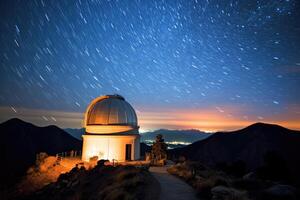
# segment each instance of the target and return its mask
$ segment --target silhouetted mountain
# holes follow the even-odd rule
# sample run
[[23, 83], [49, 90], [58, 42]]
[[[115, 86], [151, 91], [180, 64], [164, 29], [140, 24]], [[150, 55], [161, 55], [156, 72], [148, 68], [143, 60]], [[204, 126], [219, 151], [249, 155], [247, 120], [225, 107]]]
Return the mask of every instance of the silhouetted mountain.
[[156, 135], [160, 134], [163, 135], [165, 142], [174, 142], [178, 141], [186, 143], [192, 143], [196, 141], [204, 139], [212, 134], [207, 133], [197, 130], [193, 129], [189, 130], [174, 130], [160, 129], [152, 132], [149, 132], [141, 133], [141, 137], [142, 141], [153, 140], [155, 140]]
[[85, 128], [75, 129], [77, 128], [67, 128], [63, 130], [65, 131], [74, 137], [80, 140], [82, 140], [82, 136], [85, 132]]
[[61, 152], [73, 150], [81, 150], [81, 142], [64, 131], [56, 126], [38, 127], [32, 124], [23, 121], [19, 119], [14, 118], [0, 124], [0, 133], [1, 135], [0, 146], [1, 163], [0, 167], [1, 187], [4, 186], [2, 180], [5, 184], [12, 183], [27, 170], [28, 167], [34, 164], [36, 158], [36, 154], [40, 152], [45, 152], [50, 155], [54, 155]]
[[214, 134], [206, 139], [194, 143], [185, 147], [172, 150], [170, 150], [170, 155], [176, 157], [183, 156], [191, 160], [200, 161], [208, 165], [215, 165], [222, 162], [227, 162], [231, 163], [240, 160], [245, 162], [248, 169], [252, 170], [263, 165], [265, 155], [269, 152], [275, 152], [282, 157], [290, 171], [294, 175], [300, 178], [300, 158], [299, 154], [300, 150], [300, 131], [289, 130], [281, 126], [261, 123], [257, 123], [240, 130], [231, 132], [219, 132]]

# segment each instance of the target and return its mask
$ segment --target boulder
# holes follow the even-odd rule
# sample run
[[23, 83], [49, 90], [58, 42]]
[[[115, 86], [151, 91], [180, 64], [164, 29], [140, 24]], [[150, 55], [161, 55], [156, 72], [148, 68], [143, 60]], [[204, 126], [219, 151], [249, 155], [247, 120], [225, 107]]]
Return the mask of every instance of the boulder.
[[102, 159], [98, 161], [97, 164], [99, 166], [104, 166], [106, 162], [109, 162], [109, 160]]
[[248, 200], [247, 193], [244, 191], [240, 191], [233, 188], [222, 186], [216, 186], [211, 189], [212, 196], [212, 200], [237, 200], [235, 199], [242, 200]]
[[285, 185], [277, 184], [279, 185], [275, 185], [267, 189], [263, 192], [263, 197], [264, 199], [281, 200], [296, 200], [297, 198], [297, 192], [296, 188], [293, 187], [289, 185]]
[[44, 158], [43, 162], [40, 162], [39, 166], [37, 167], [39, 167], [39, 171], [42, 172], [46, 172], [50, 169], [54, 167], [56, 164], [56, 162], [57, 158], [53, 156], [49, 156], [49, 157]]
[[256, 180], [257, 178], [257, 174], [254, 172], [250, 172], [246, 174], [243, 176], [244, 181], [245, 180]]
[[97, 163], [98, 159], [98, 156], [94, 156], [90, 158], [89, 161], [89, 162], [96, 163]]

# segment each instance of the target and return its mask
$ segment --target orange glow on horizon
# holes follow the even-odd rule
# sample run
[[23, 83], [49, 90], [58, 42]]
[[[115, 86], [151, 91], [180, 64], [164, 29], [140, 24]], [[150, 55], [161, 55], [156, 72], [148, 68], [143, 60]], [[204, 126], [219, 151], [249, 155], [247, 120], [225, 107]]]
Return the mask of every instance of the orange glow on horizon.
[[[277, 116], [264, 116], [264, 118], [259, 118], [256, 116], [245, 116], [245, 113], [251, 113], [252, 108], [243, 107], [225, 106], [220, 108], [192, 109], [164, 108], [154, 108], [156, 109], [142, 107], [137, 109], [136, 110], [138, 117], [138, 123], [142, 132], [145, 131], [154, 130], [162, 128], [171, 129], [197, 129], [210, 132], [215, 131], [223, 131], [240, 129], [257, 122], [261, 122], [278, 124], [291, 129], [300, 130], [300, 106], [294, 105], [289, 107], [288, 111], [284, 113], [281, 113]], [[40, 126], [52, 125], [56, 125], [63, 128], [79, 128], [83, 126], [84, 113], [76, 112], [53, 111], [21, 108], [14, 108], [16, 112], [9, 107], [0, 107], [0, 115], [1, 113], [0, 123], [12, 118], [16, 117]]]
[[247, 109], [245, 108], [230, 107], [219, 108], [201, 109], [189, 109], [191, 110], [183, 109], [161, 109], [158, 111], [140, 111], [137, 113], [139, 118], [139, 123], [141, 127], [152, 127], [152, 129], [164, 128], [175, 129], [197, 129], [203, 131], [211, 132], [216, 131], [224, 131], [235, 130], [243, 128], [257, 122], [262, 122], [267, 123], [276, 124], [292, 129], [300, 130], [300, 120], [293, 116], [288, 113], [282, 113], [281, 118], [269, 117], [250, 117], [242, 115], [242, 113], [247, 113]]

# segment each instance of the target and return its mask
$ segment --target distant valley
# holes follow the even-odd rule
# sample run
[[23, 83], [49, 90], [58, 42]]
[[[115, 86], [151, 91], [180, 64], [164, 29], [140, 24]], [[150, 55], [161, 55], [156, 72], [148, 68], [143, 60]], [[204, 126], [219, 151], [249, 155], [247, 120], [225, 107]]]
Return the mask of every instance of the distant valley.
[[[192, 143], [206, 138], [210, 136], [211, 134], [194, 129], [184, 130], [176, 130], [161, 129], [153, 131], [152, 131], [141, 133], [140, 132], [141, 138], [141, 142], [145, 143], [146, 144], [151, 145], [155, 140], [156, 135], [161, 134], [170, 149], [181, 147], [183, 147]], [[67, 132], [74, 137], [80, 140], [82, 139], [82, 134], [84, 134], [85, 130], [84, 128], [78, 129], [66, 128], [68, 129], [63, 129]]]
[[153, 143], [155, 140], [156, 135], [161, 134], [168, 145], [168, 147], [172, 149], [185, 146], [200, 140], [202, 140], [208, 137], [212, 134], [193, 129], [187, 130], [176, 130], [161, 129], [150, 132], [141, 133], [141, 141], [149, 145]]

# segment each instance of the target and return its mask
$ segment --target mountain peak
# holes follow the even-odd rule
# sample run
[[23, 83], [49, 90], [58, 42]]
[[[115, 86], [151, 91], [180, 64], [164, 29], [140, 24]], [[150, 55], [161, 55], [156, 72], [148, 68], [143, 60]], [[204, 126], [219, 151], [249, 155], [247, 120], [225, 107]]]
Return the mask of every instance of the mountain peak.
[[2, 123], [4, 125], [16, 125], [14, 126], [19, 125], [26, 126], [31, 125], [29, 126], [34, 126], [33, 124], [26, 122], [18, 118], [12, 118]]
[[292, 130], [273, 124], [268, 124], [259, 122], [251, 125], [243, 129], [230, 132], [219, 132], [222, 134], [214, 134], [206, 139], [181, 148], [170, 150], [170, 156], [177, 157], [183, 156], [188, 160], [199, 161], [207, 165], [215, 166], [221, 163], [233, 163], [239, 161], [243, 161], [247, 169], [251, 170], [255, 170], [263, 164], [265, 157], [269, 152], [273, 152], [281, 156], [286, 162], [286, 164], [295, 178], [295, 182], [299, 180], [300, 174], [299, 170], [300, 164], [300, 158], [298, 154], [300, 146], [300, 131]]
[[269, 130], [284, 131], [288, 130], [288, 129], [279, 125], [275, 124], [271, 124], [260, 122], [256, 122], [258, 123], [255, 123], [246, 127], [247, 128], [241, 129], [245, 131], [262, 130]]
[[5, 122], [9, 122], [12, 123], [10, 122], [19, 123], [17, 122], [28, 123], [18, 118], [12, 118], [8, 120]]

